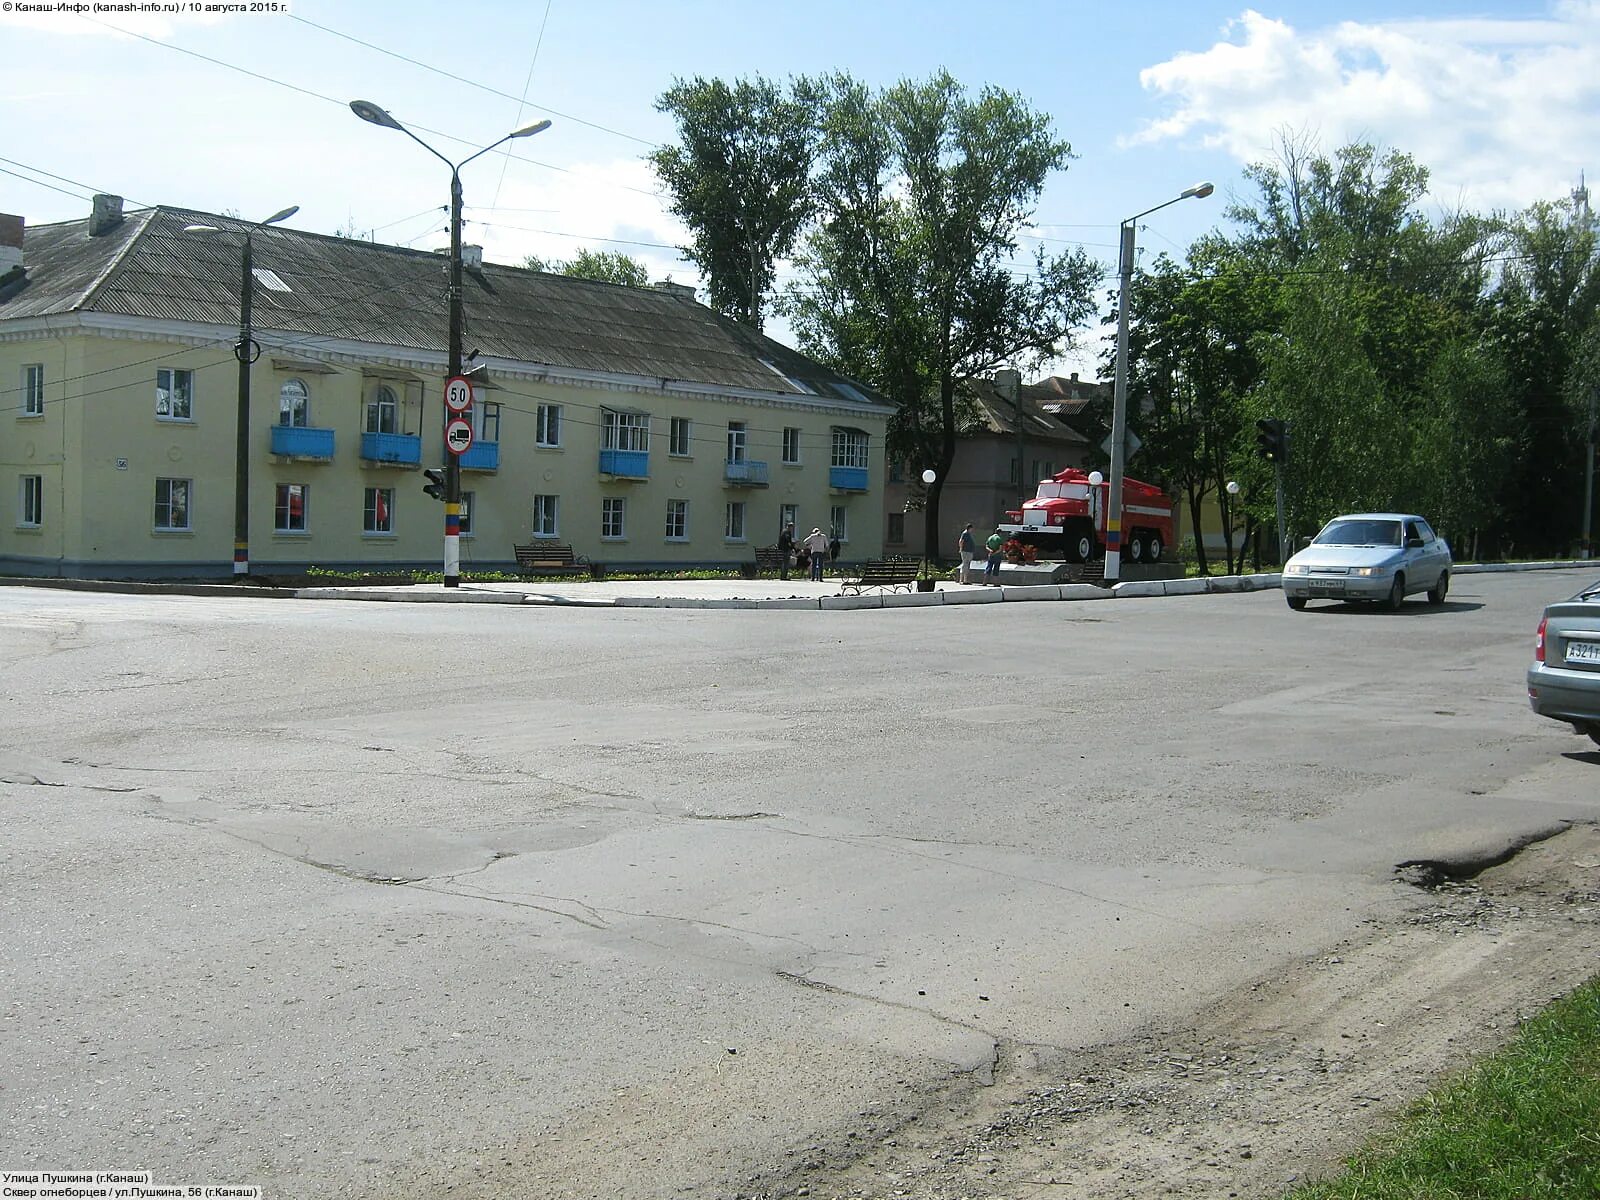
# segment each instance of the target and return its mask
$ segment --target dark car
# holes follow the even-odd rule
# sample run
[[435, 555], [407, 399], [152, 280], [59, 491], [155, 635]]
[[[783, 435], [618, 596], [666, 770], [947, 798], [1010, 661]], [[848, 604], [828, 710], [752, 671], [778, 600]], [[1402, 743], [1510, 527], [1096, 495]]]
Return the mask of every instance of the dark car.
[[1534, 713], [1568, 723], [1600, 745], [1600, 580], [1567, 600], [1547, 606], [1537, 632], [1535, 661], [1527, 673], [1529, 701]]

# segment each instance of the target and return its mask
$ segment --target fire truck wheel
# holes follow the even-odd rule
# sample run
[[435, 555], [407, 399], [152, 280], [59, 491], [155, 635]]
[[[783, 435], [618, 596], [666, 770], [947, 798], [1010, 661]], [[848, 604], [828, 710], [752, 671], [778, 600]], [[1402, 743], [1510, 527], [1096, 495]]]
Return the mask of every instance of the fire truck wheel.
[[1144, 559], [1144, 538], [1136, 532], [1129, 537], [1127, 545], [1129, 562], [1138, 563]]
[[1151, 533], [1147, 539], [1146, 544], [1146, 556], [1148, 561], [1154, 563], [1160, 560], [1164, 548], [1162, 540], [1159, 534]]
[[1286, 601], [1289, 607], [1295, 611], [1302, 611], [1306, 608], [1307, 602], [1306, 597], [1286, 596]]
[[1079, 563], [1088, 561], [1092, 556], [1095, 548], [1093, 536], [1085, 529], [1063, 534], [1064, 551], [1068, 562]]

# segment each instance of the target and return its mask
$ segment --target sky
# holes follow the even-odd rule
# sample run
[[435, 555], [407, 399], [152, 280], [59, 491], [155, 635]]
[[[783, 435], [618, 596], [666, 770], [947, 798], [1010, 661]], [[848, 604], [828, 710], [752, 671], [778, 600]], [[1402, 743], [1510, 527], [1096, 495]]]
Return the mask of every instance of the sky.
[[[992, 0], [985, 6], [941, 0], [299, 0], [238, 5], [279, 11], [216, 12], [214, 3], [154, 3], [137, 12], [60, 11], [51, 3], [7, 0], [0, 7], [0, 208], [38, 224], [85, 217], [92, 192], [122, 194], [130, 207], [161, 204], [261, 218], [298, 203], [291, 227], [432, 249], [447, 245], [448, 168], [403, 134], [359, 121], [347, 108], [354, 98], [377, 103], [453, 162], [542, 117], [552, 126], [463, 167], [466, 235], [493, 262], [570, 258], [579, 248], [620, 250], [644, 261], [653, 278], [698, 283], [698, 271], [674, 249], [687, 241], [643, 156], [675, 133], [654, 102], [677, 78], [787, 77], [842, 69], [875, 86], [948, 69], [965, 86], [1006, 88], [1049, 116], [1076, 158], [1048, 181], [1019, 262], [1030, 260], [1035, 236], [1053, 251], [1080, 243], [1114, 272], [1118, 223], [1209, 179], [1217, 193], [1166, 207], [1139, 222], [1140, 261], [1183, 248], [1224, 219], [1229, 202], [1254, 198], [1241, 168], [1268, 158], [1281, 133], [1310, 137], [1326, 151], [1358, 139], [1410, 153], [1431, 171], [1430, 211], [1513, 209], [1568, 196], [1584, 172], [1600, 172], [1600, 0], [1261, 3], [1257, 9], [1214, 0]], [[1097, 376], [1104, 330], [1092, 328], [1057, 368]]]

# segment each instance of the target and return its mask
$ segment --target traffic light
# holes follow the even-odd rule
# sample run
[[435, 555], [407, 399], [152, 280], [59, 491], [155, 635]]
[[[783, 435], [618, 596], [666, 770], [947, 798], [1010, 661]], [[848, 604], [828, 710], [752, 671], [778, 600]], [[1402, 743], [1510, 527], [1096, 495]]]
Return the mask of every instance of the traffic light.
[[1288, 423], [1282, 419], [1266, 418], [1256, 421], [1258, 449], [1263, 457], [1280, 465], [1287, 462], [1289, 457], [1290, 440]]
[[444, 472], [439, 469], [428, 468], [423, 470], [423, 474], [428, 481], [424, 486], [424, 492], [434, 499], [442, 501], [446, 499], [446, 481]]

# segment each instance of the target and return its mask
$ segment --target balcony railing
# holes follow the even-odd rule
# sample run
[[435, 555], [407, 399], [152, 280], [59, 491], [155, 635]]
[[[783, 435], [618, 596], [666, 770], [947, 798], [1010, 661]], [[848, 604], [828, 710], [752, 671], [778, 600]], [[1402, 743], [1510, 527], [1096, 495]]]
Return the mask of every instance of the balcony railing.
[[276, 456], [325, 461], [334, 459], [335, 450], [335, 431], [331, 429], [297, 426], [275, 425], [271, 427], [270, 444], [270, 453]]
[[366, 462], [398, 465], [415, 466], [421, 464], [420, 436], [388, 433], [363, 433], [361, 437], [360, 457]]
[[863, 467], [847, 467], [835, 466], [830, 468], [829, 485], [831, 489], [842, 491], [868, 491], [868, 469]]
[[734, 486], [751, 486], [764, 487], [768, 485], [768, 463], [761, 461], [726, 461], [724, 477], [726, 484]]
[[499, 464], [499, 453], [498, 442], [474, 441], [471, 447], [460, 456], [459, 466], [464, 470], [485, 471], [497, 471]]
[[631, 479], [647, 479], [649, 472], [649, 451], [612, 450], [601, 449], [599, 460], [599, 471], [604, 474]]

